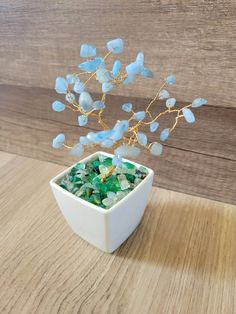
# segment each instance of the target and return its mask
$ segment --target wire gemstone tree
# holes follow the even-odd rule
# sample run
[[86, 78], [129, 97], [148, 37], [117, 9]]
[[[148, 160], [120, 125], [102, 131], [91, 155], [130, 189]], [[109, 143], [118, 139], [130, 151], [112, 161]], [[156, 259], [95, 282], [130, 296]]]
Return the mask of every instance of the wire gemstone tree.
[[[179, 120], [183, 118], [189, 123], [195, 122], [195, 118], [191, 108], [197, 108], [207, 103], [207, 100], [202, 98], [196, 98], [189, 104], [179, 109], [175, 108], [176, 99], [171, 97], [165, 87], [176, 83], [176, 79], [174, 75], [170, 75], [165, 78], [155, 96], [145, 107], [143, 111], [135, 111], [131, 103], [122, 104], [122, 110], [126, 112], [128, 116], [126, 120], [117, 120], [116, 125], [109, 125], [109, 121], [105, 121], [102, 114], [108, 105], [106, 101], [106, 95], [117, 86], [121, 84], [125, 85], [132, 84], [137, 76], [141, 76], [147, 78], [153, 78], [153, 72], [144, 66], [144, 56], [143, 52], [139, 52], [135, 60], [124, 67], [119, 59], [114, 60], [113, 67], [109, 70], [106, 65], [107, 58], [121, 54], [124, 49], [124, 44], [122, 39], [115, 39], [108, 42], [106, 45], [108, 52], [104, 57], [97, 56], [96, 46], [85, 44], [81, 45], [80, 57], [85, 58], [91, 58], [78, 65], [80, 72], [66, 75], [66, 78], [60, 77], [56, 78], [55, 87], [57, 93], [65, 95], [66, 104], [57, 100], [53, 102], [52, 107], [54, 111], [60, 112], [66, 109], [71, 110], [77, 114], [78, 124], [81, 128], [89, 122], [90, 117], [97, 119], [97, 123], [101, 126], [101, 130], [97, 132], [90, 132], [85, 136], [80, 136], [79, 142], [70, 147], [66, 141], [64, 134], [59, 134], [53, 139], [52, 146], [57, 149], [63, 147], [69, 150], [71, 155], [81, 156], [84, 152], [85, 147], [96, 145], [105, 148], [114, 148], [113, 166], [111, 170], [122, 165], [122, 157], [136, 157], [140, 154], [141, 148], [149, 150], [152, 155], [158, 156], [162, 154], [163, 146], [160, 142], [166, 141], [177, 125]], [[143, 130], [148, 127], [151, 133], [156, 132], [160, 127], [159, 119], [163, 116], [168, 114], [172, 114], [175, 122], [169, 128], [165, 128], [160, 131], [159, 141], [149, 142], [148, 137]], [[94, 101], [87, 90], [87, 86], [91, 79], [96, 79], [101, 85], [102, 94], [101, 98]], [[165, 100], [166, 109], [154, 117], [151, 109], [156, 100]]]

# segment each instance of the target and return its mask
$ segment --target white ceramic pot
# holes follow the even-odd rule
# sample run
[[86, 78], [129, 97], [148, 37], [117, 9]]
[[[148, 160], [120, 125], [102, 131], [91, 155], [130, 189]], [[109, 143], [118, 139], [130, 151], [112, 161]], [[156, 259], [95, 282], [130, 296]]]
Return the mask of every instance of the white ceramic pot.
[[[74, 165], [62, 172], [51, 180], [50, 184], [55, 197], [61, 211], [72, 230], [82, 238], [103, 251], [111, 253], [119, 247], [130, 235], [136, 228], [140, 222], [144, 212], [152, 185], [154, 172], [145, 166], [149, 172], [146, 178], [125, 197], [109, 209], [104, 209], [90, 203], [76, 196], [62, 188], [57, 183], [65, 174], [69, 172]], [[80, 161], [85, 163], [96, 158], [98, 154], [105, 155], [109, 157], [113, 157], [113, 155], [103, 152], [97, 152]], [[124, 161], [129, 161], [138, 167], [142, 166], [140, 164], [124, 159]]]

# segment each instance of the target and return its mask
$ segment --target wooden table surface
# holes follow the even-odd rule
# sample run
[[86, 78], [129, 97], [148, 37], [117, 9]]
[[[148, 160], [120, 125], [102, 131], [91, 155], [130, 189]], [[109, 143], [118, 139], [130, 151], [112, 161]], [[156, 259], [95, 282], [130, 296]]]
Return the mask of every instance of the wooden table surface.
[[0, 313], [44, 313], [143, 313], [156, 313], [160, 314], [177, 313], [195, 314], [236, 313], [236, 207], [231, 205], [156, 188], [152, 190], [150, 201], [141, 224], [128, 240], [113, 254], [106, 254], [91, 246], [74, 234], [67, 225], [57, 206], [49, 187], [48, 181], [65, 167], [54, 164], [0, 152], [0, 175], [1, 179], [0, 196]]

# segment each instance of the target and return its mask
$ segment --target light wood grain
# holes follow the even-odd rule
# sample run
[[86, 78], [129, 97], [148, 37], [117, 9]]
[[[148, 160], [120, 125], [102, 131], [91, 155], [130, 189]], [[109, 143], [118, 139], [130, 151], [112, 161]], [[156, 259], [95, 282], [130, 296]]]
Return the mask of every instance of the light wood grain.
[[[210, 104], [218, 106], [235, 107], [236, 85], [235, 80], [236, 58], [236, 5], [234, 0], [199, 1], [195, 0], [172, 1], [166, 0], [159, 1], [149, 0], [108, 0], [79, 0], [64, 1], [52, 0], [31, 1], [23, 0], [2, 0], [0, 4], [0, 66], [1, 70], [0, 82], [15, 85], [53, 87], [55, 76], [64, 75], [76, 69], [77, 64], [81, 62], [79, 56], [80, 44], [86, 42], [95, 44], [98, 48], [98, 54], [105, 54], [105, 43], [116, 36], [125, 39], [126, 50], [122, 59], [124, 63], [132, 61], [139, 50], [146, 52], [146, 65], [152, 68], [156, 74], [156, 78], [147, 82], [143, 80], [138, 80], [135, 88], [116, 89], [114, 92], [120, 95], [147, 97], [152, 97], [155, 93], [159, 79], [173, 72], [177, 75], [179, 84], [176, 88], [176, 95], [179, 100], [188, 101], [199, 95], [209, 99]], [[92, 84], [92, 91], [98, 91], [99, 84]]]
[[104, 253], [89, 245], [71, 232], [58, 209], [48, 184], [49, 179], [57, 174], [64, 167], [50, 163], [12, 155], [0, 152], [1, 201], [0, 205], [0, 312], [17, 314], [50, 313], [90, 313], [179, 314], [234, 314], [236, 310], [236, 285], [236, 206], [230, 205], [156, 188], [153, 188], [148, 206], [141, 224], [129, 239], [112, 255]]
[[[163, 155], [159, 158], [155, 157], [148, 153], [144, 153], [139, 157], [138, 161], [154, 169], [156, 174], [154, 184], [165, 188], [236, 204], [236, 145], [236, 111], [231, 108], [220, 108], [212, 106], [205, 106], [204, 108], [196, 109], [195, 113], [197, 121], [193, 126], [181, 121], [166, 143]], [[57, 134], [61, 132], [65, 133], [68, 143], [72, 145], [78, 140], [79, 136], [86, 134], [90, 130], [97, 130], [98, 126], [92, 121], [84, 128], [78, 127], [77, 116], [72, 112], [55, 113], [51, 109], [51, 103], [56, 99], [64, 100], [59, 95], [59, 99], [54, 91], [41, 88], [16, 87], [4, 85], [0, 86], [0, 150], [67, 165], [74, 163], [75, 159], [69, 156], [66, 150], [55, 150], [51, 148], [51, 139]], [[112, 127], [118, 117], [127, 119], [127, 114], [120, 109], [123, 103], [131, 101], [136, 111], [141, 110], [144, 103], [148, 103], [150, 99], [132, 98], [117, 96], [108, 96], [108, 104], [105, 118]], [[154, 113], [160, 112], [164, 107], [164, 103], [158, 103], [153, 106]], [[166, 117], [166, 123], [161, 119], [161, 127], [173, 124], [173, 117]], [[159, 132], [149, 135], [149, 141], [159, 140]], [[95, 94], [94, 99], [99, 96]]]

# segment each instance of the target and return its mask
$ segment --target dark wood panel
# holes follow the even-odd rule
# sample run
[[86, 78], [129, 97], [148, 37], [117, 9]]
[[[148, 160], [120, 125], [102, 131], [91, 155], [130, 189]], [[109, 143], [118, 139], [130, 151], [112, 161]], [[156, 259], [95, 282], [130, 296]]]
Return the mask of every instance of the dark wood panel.
[[[0, 82], [15, 85], [52, 87], [56, 76], [65, 74], [76, 69], [76, 65], [80, 62], [79, 55], [80, 44], [84, 42], [94, 43], [98, 48], [99, 53], [103, 55], [105, 43], [110, 39], [118, 36], [124, 38], [127, 48], [123, 60], [127, 62], [131, 61], [139, 50], [146, 52], [146, 64], [152, 68], [156, 74], [156, 78], [147, 82], [138, 79], [135, 88], [123, 88], [115, 90], [115, 94], [143, 97], [153, 97], [159, 78], [173, 71], [177, 76], [180, 84], [175, 88], [177, 99], [188, 101], [197, 96], [202, 96], [209, 99], [209, 103], [216, 106], [235, 107], [236, 87], [235, 75], [236, 63], [236, 6], [234, 0], [220, 1], [222, 0], [210, 1], [186, 0], [180, 1], [128, 0], [94, 1], [80, 0], [62, 1], [54, 0], [50, 1], [2, 0], [0, 4], [0, 69]], [[99, 85], [93, 83], [90, 90], [98, 92]]]
[[[146, 153], [139, 157], [138, 161], [154, 169], [156, 174], [155, 184], [162, 187], [231, 203], [236, 203], [236, 130], [235, 126], [236, 116], [236, 110], [210, 106], [206, 106], [195, 111], [198, 123], [191, 125], [181, 122], [165, 145], [165, 150], [161, 158], [156, 158]], [[88, 128], [81, 128], [76, 124], [77, 116], [70, 112], [56, 113], [51, 110], [51, 102], [58, 96], [54, 91], [41, 88], [31, 88], [2, 85], [0, 89], [0, 107], [1, 111], [0, 122], [0, 150], [67, 165], [71, 164], [75, 159], [71, 157], [63, 150], [55, 150], [51, 148], [51, 140], [58, 132], [64, 132], [71, 143], [81, 135], [88, 132]], [[113, 124], [119, 115], [122, 111], [118, 113], [121, 104], [128, 101], [127, 97], [109, 96], [107, 117], [109, 117], [109, 123]], [[129, 98], [137, 110], [142, 107], [143, 103], [148, 103], [149, 99]], [[163, 104], [159, 103], [154, 106], [154, 112], [160, 111]], [[92, 129], [99, 129], [92, 120], [88, 127]], [[158, 137], [158, 133], [149, 139], [152, 140]], [[171, 123], [169, 117], [165, 123]]]

